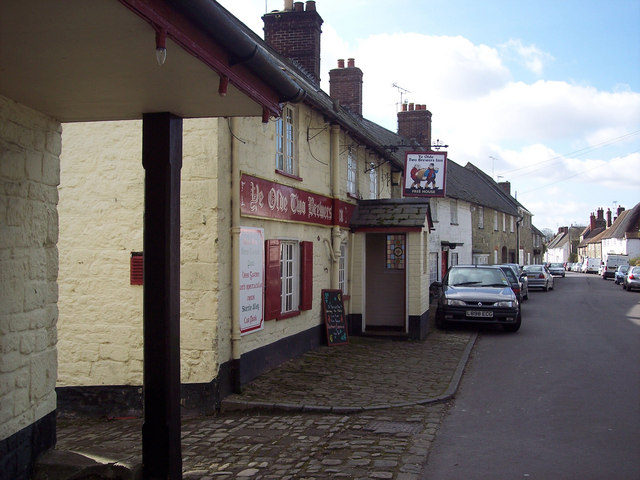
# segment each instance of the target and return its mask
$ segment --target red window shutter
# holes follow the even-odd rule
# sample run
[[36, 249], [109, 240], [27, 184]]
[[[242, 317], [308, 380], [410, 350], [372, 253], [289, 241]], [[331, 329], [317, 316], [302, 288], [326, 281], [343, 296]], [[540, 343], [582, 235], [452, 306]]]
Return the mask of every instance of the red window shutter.
[[313, 291], [313, 242], [303, 241], [305, 242], [301, 242], [301, 254], [300, 295], [300, 310], [308, 310], [312, 309]]
[[265, 274], [265, 320], [271, 320], [277, 318], [281, 310], [281, 283], [280, 260], [280, 240], [265, 240], [266, 257]]
[[143, 285], [143, 252], [131, 252], [130, 263], [130, 285]]

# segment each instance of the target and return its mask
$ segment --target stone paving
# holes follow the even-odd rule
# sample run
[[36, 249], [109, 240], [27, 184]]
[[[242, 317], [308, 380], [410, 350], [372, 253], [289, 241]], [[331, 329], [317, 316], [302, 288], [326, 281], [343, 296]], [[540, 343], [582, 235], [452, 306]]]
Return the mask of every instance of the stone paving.
[[[186, 418], [182, 420], [183, 479], [190, 480], [234, 479], [290, 479], [305, 480], [334, 478], [418, 480], [450, 398], [455, 392], [476, 337], [474, 332], [462, 330], [443, 332], [435, 330], [423, 341], [398, 341], [353, 337], [347, 346], [321, 347], [264, 374], [245, 387], [242, 394], [226, 397], [220, 414], [208, 417]], [[141, 419], [116, 420], [110, 421], [60, 419], [58, 426], [58, 451], [77, 452], [123, 470], [121, 475], [108, 478], [140, 478], [141, 446]], [[45, 461], [39, 468], [40, 473], [48, 468]]]

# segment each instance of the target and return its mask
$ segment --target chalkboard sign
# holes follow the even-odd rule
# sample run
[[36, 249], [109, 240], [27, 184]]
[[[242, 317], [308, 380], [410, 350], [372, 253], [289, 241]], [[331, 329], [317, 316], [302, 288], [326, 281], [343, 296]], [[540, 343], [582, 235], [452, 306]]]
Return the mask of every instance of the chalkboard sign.
[[346, 325], [345, 314], [341, 290], [334, 290], [324, 289], [322, 292], [322, 298], [323, 314], [327, 331], [327, 341], [329, 346], [335, 345], [348, 344], [348, 337]]

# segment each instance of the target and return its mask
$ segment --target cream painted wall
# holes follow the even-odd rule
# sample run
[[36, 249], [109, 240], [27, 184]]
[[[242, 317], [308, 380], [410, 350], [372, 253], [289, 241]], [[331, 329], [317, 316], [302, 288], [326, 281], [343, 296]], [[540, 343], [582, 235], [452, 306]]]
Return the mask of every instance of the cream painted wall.
[[57, 364], [57, 347], [58, 254], [56, 243], [58, 239], [57, 187], [60, 176], [61, 125], [52, 119], [0, 95], [0, 205], [0, 439], [8, 438], [56, 409], [55, 383]]
[[[142, 238], [144, 199], [144, 171], [141, 160], [141, 121], [64, 124], [60, 195], [60, 320], [59, 324], [60, 362], [58, 386], [98, 385], [140, 385], [142, 381], [143, 342], [142, 325], [142, 286], [129, 285], [129, 259], [131, 251], [142, 251]], [[219, 235], [220, 209], [228, 211], [228, 207], [218, 205], [220, 194], [229, 202], [229, 191], [219, 190], [218, 165], [217, 119], [185, 120], [181, 193], [181, 378], [183, 382], [207, 382], [215, 377], [219, 361], [217, 355], [220, 335], [230, 337], [229, 328], [218, 329], [218, 316], [229, 319], [229, 309], [218, 304], [230, 282], [220, 282], [218, 277], [229, 277], [229, 268], [220, 258], [230, 258], [230, 244], [225, 235]]]

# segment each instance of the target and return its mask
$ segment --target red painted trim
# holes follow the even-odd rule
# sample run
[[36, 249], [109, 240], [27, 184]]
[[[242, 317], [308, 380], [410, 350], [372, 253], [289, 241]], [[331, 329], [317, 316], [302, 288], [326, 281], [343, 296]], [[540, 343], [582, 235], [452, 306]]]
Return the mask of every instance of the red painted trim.
[[[241, 65], [230, 66], [230, 57], [227, 51], [204, 33], [177, 11], [165, 2], [160, 0], [118, 0], [125, 6], [151, 24], [154, 30], [166, 30], [168, 36], [186, 51], [203, 62], [222, 76], [228, 77], [230, 82], [262, 106], [268, 108], [273, 115], [280, 116], [281, 111], [278, 94], [247, 68]], [[170, 52], [168, 52], [168, 61], [170, 61]]]

